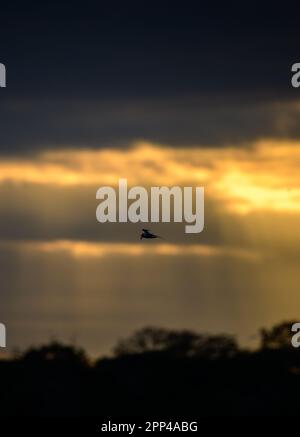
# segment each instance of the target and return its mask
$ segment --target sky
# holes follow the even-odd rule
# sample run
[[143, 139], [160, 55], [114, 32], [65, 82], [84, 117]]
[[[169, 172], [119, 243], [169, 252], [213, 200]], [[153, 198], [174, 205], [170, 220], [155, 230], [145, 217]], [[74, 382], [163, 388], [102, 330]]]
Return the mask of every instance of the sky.
[[[298, 319], [299, 291], [300, 141], [300, 91], [291, 86], [291, 65], [299, 61], [299, 5], [292, 3], [285, 7], [255, 2], [209, 6], [197, 3], [124, 4], [105, 5], [100, 2], [42, 4], [28, 1], [22, 4], [14, 2], [1, 6], [0, 27], [0, 61], [7, 66], [7, 88], [0, 88], [0, 321], [7, 324], [9, 350], [37, 345], [54, 338], [84, 346], [91, 355], [107, 354], [119, 339], [142, 327], [151, 326], [235, 335], [243, 346], [257, 346], [259, 329], [286, 320]], [[165, 237], [160, 241], [139, 241], [142, 224], [99, 224], [96, 219], [96, 190], [103, 185], [117, 186], [119, 178], [127, 178], [129, 186], [205, 186], [205, 228], [201, 234], [184, 234], [184, 224], [149, 224], [150, 229]]]

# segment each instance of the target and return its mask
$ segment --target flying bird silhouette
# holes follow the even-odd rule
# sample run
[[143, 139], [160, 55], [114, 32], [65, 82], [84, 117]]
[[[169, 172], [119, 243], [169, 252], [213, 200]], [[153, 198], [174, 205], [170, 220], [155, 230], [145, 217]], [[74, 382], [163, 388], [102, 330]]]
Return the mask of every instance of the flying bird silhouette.
[[147, 229], [142, 229], [143, 232], [142, 233], [140, 236], [140, 240], [144, 238], [146, 239], [161, 238], [163, 238], [159, 236], [154, 234]]

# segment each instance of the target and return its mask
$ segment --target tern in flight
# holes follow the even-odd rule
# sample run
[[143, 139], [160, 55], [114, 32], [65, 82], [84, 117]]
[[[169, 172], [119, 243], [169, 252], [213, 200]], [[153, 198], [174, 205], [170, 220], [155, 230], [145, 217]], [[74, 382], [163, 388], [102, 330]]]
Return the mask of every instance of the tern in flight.
[[150, 230], [146, 229], [142, 229], [143, 232], [142, 233], [140, 237], [140, 240], [144, 238], [146, 239], [161, 238], [163, 238], [150, 232]]

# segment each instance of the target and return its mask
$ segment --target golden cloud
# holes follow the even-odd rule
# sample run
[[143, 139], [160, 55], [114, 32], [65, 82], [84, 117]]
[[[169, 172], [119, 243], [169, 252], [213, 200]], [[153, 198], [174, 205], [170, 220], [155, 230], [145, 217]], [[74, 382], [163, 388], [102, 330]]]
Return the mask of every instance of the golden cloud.
[[226, 246], [202, 245], [199, 244], [195, 245], [173, 244], [165, 243], [156, 244], [132, 243], [97, 243], [85, 241], [63, 240], [57, 240], [53, 241], [4, 241], [0, 242], [1, 249], [12, 249], [27, 253], [62, 254], [71, 256], [75, 258], [95, 258], [113, 256], [189, 256], [187, 255], [210, 257], [227, 256], [240, 258], [251, 261], [257, 261], [262, 258], [257, 252], [244, 249]]
[[240, 149], [228, 147], [224, 148], [172, 148], [145, 142], [135, 143], [131, 148], [124, 150], [105, 149], [101, 150], [70, 150], [46, 151], [26, 159], [3, 159], [0, 164], [0, 182], [23, 183], [66, 186], [86, 186], [97, 187], [101, 185], [117, 185], [119, 178], [127, 178], [130, 185], [158, 186], [165, 185], [170, 186], [179, 185], [204, 186], [207, 195], [215, 198], [236, 213], [242, 214], [257, 210], [300, 212], [300, 177], [299, 173], [300, 155], [300, 143], [289, 141], [261, 140], [249, 147]]

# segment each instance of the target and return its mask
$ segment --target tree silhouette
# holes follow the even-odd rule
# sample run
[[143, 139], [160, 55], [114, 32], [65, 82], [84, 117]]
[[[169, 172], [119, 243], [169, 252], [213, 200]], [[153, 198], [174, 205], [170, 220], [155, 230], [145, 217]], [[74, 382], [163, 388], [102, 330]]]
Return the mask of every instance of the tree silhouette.
[[159, 352], [175, 356], [186, 357], [194, 357], [211, 359], [222, 358], [228, 358], [234, 356], [238, 351], [237, 343], [233, 337], [225, 335], [211, 336], [203, 334], [197, 334], [187, 330], [181, 331], [177, 331], [151, 327], [148, 327], [135, 332], [130, 338], [120, 340], [114, 349], [115, 356]]
[[261, 349], [291, 349], [291, 341], [292, 333], [291, 329], [292, 325], [297, 322], [290, 321], [292, 322], [284, 322], [280, 323], [269, 329], [263, 329], [260, 331], [261, 337]]
[[300, 350], [290, 347], [292, 321], [279, 324], [268, 330], [261, 331], [261, 349], [241, 352], [233, 336], [203, 334], [185, 330], [180, 331], [151, 327], [139, 330], [129, 337], [118, 342], [115, 348], [115, 356], [103, 358], [90, 362], [82, 349], [54, 342], [37, 348], [32, 348], [23, 354], [10, 360], [0, 360], [1, 388], [0, 415], [5, 416], [56, 417], [83, 416], [96, 417], [100, 414], [106, 417], [116, 416], [149, 415], [161, 416], [172, 415], [203, 417], [219, 414], [223, 416], [298, 415], [297, 403], [300, 386]]
[[84, 367], [88, 364], [88, 360], [85, 353], [82, 349], [72, 346], [68, 345], [64, 345], [54, 341], [48, 345], [42, 346], [38, 348], [31, 348], [24, 354], [20, 358], [25, 364], [40, 365], [44, 364], [51, 365], [58, 365], [62, 367], [71, 366]]

